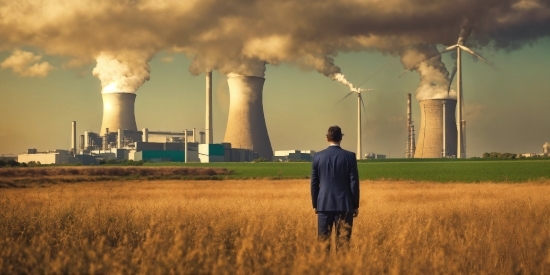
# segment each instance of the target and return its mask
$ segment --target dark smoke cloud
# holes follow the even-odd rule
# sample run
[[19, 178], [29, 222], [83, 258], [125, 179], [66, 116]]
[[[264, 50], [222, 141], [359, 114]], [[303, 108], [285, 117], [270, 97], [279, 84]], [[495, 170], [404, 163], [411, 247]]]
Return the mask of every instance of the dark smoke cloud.
[[[427, 0], [284, 0], [280, 1], [264, 0], [188, 0], [184, 1], [168, 0], [36, 0], [22, 1], [0, 0], [0, 50], [9, 51], [17, 48], [28, 47], [39, 49], [47, 54], [68, 57], [63, 67], [71, 67], [92, 62], [103, 53], [109, 53], [116, 61], [118, 53], [144, 53], [138, 59], [148, 61], [155, 52], [166, 49], [184, 53], [195, 58], [190, 70], [194, 75], [212, 69], [225, 73], [263, 76], [266, 64], [290, 63], [305, 69], [314, 69], [327, 76], [338, 74], [340, 70], [331, 58], [340, 52], [359, 51], [378, 51], [395, 55], [406, 53], [412, 45], [449, 45], [456, 44], [461, 31], [472, 32], [467, 42], [471, 48], [489, 47], [507, 50], [517, 49], [550, 34], [550, 0], [473, 0], [451, 1]], [[147, 72], [146, 64], [137, 62], [126, 66], [143, 66], [129, 71]], [[141, 76], [142, 81], [146, 81], [149, 76]]]

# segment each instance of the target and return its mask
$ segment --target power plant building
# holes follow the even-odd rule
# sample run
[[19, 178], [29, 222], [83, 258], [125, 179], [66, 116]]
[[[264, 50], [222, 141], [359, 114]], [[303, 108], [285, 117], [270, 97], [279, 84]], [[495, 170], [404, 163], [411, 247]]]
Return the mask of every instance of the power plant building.
[[453, 99], [429, 99], [420, 101], [421, 124], [420, 129], [417, 133], [418, 139], [416, 143], [416, 149], [414, 154], [414, 158], [431, 158], [452, 157], [457, 155], [457, 126], [455, 116], [456, 105], [457, 101]]
[[73, 164], [78, 163], [78, 159], [77, 159], [67, 151], [59, 152], [64, 150], [56, 150], [52, 152], [35, 153], [29, 154], [19, 154], [17, 161], [21, 163], [26, 163], [33, 162], [43, 164]]
[[312, 161], [313, 157], [316, 152], [312, 150], [279, 150], [281, 151], [276, 151], [274, 152], [273, 161], [283, 162], [302, 161]]

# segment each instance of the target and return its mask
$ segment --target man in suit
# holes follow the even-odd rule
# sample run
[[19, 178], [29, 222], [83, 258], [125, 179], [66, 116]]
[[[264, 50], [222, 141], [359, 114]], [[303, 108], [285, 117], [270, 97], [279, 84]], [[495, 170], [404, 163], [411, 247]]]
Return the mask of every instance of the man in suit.
[[313, 208], [318, 217], [318, 236], [321, 241], [328, 241], [330, 245], [330, 237], [333, 227], [336, 227], [337, 246], [349, 244], [353, 222], [353, 218], [358, 216], [359, 210], [359, 192], [360, 194], [356, 155], [352, 152], [347, 151], [341, 148], [340, 144], [343, 135], [339, 126], [331, 126], [328, 130], [326, 137], [330, 147], [315, 154], [313, 159], [311, 181], [311, 191]]

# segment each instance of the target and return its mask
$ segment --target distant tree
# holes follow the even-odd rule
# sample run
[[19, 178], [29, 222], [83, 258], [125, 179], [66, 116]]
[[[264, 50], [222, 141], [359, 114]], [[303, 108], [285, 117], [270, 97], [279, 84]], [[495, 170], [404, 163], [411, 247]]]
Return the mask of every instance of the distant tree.
[[482, 158], [502, 159], [514, 159], [518, 158], [518, 154], [508, 153], [493, 152], [489, 153], [487, 152], [483, 154]]

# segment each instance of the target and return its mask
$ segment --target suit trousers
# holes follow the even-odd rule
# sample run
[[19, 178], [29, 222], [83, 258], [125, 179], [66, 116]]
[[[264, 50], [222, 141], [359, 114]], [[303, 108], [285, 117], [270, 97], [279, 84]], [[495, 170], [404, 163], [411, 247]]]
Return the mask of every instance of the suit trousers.
[[353, 212], [329, 211], [318, 211], [318, 236], [319, 240], [324, 241], [328, 241], [328, 247], [330, 250], [330, 237], [334, 226], [336, 229], [336, 240], [337, 250], [339, 246], [346, 246], [349, 244], [352, 231], [353, 221]]

